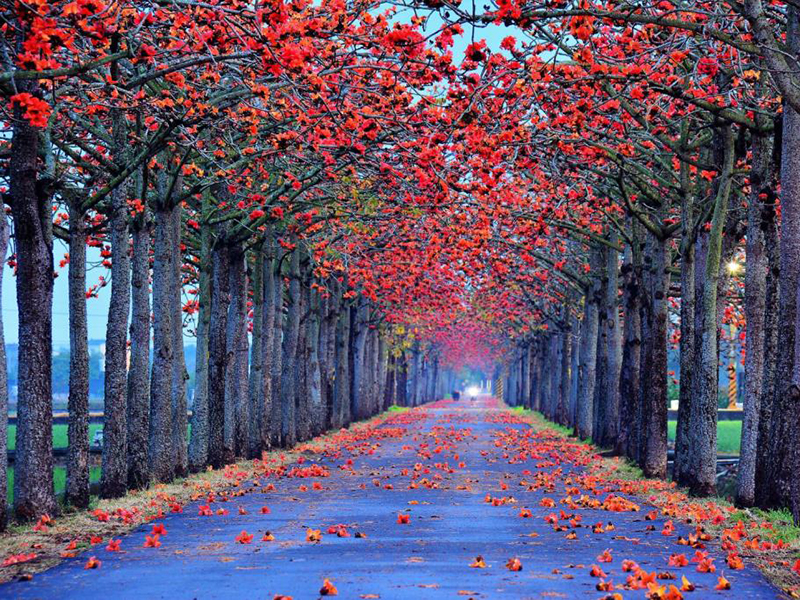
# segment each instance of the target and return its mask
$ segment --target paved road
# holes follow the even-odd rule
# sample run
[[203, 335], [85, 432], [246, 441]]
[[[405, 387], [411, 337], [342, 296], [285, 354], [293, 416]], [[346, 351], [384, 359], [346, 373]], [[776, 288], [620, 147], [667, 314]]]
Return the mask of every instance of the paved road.
[[[673, 537], [661, 535], [665, 520], [645, 521], [646, 505], [639, 512], [616, 512], [559, 505], [566, 494], [565, 481], [572, 487], [583, 484], [573, 445], [532, 436], [526, 424], [508, 422], [508, 413], [492, 409], [489, 402], [461, 402], [398, 416], [385, 427], [390, 434], [351, 443], [301, 467], [318, 464], [329, 469], [329, 478], [270, 477], [253, 493], [209, 505], [214, 511], [224, 505], [229, 515], [199, 516], [199, 501], [159, 521], [168, 530], [159, 549], [143, 547], [152, 525], [143, 526], [122, 540], [122, 553], [111, 553], [100, 547], [95, 554], [103, 563], [98, 570], [84, 570], [87, 554], [71, 559], [28, 582], [16, 582], [0, 587], [0, 598], [156, 599], [225, 598], [270, 599], [279, 594], [299, 600], [318, 598], [323, 579], [330, 578], [342, 598], [414, 599], [419, 598], [601, 598], [607, 594], [596, 589], [600, 578], [590, 576], [590, 565], [598, 564], [615, 584], [622, 585], [631, 573], [621, 571], [623, 559], [633, 559], [647, 572], [672, 572], [678, 580], [657, 583], [679, 585], [682, 574], [698, 587], [685, 598], [781, 598], [755, 569], [729, 570], [721, 549], [708, 549], [718, 569], [716, 574], [697, 572], [695, 563], [682, 568], [667, 567], [669, 554], [683, 552], [691, 560], [695, 550], [676, 544], [677, 535], [689, 532], [679, 524]], [[734, 586], [731, 591], [716, 591], [717, 577], [722, 571]], [[322, 530], [321, 543], [306, 542], [307, 528]], [[560, 518], [561, 509], [582, 519], [577, 528]], [[625, 598], [645, 598], [646, 590], [617, 590]], [[613, 521], [616, 530], [594, 533], [593, 524]], [[329, 526], [346, 525], [348, 538], [327, 533]], [[517, 572], [506, 569], [507, 560], [518, 557], [523, 568]], [[249, 545], [234, 541], [243, 530], [255, 536]], [[605, 564], [596, 558], [609, 548], [614, 561]], [[487, 568], [470, 568], [477, 555], [483, 556]], [[561, 532], [545, 519], [552, 514], [558, 515]], [[398, 524], [398, 513], [408, 514], [409, 524]], [[555, 500], [556, 507], [541, 506], [543, 497]], [[275, 541], [260, 541], [266, 530], [274, 534]], [[487, 502], [487, 495], [504, 501]], [[276, 490], [264, 492], [270, 482]], [[267, 504], [270, 514], [259, 512]]]

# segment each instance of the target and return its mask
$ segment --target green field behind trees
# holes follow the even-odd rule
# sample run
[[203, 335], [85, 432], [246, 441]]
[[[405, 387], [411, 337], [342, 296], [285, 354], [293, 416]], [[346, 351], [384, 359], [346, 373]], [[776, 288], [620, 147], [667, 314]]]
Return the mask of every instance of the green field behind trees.
[[[68, 439], [67, 432], [69, 427], [65, 424], [58, 424], [53, 426], [53, 448], [66, 448], [68, 445]], [[7, 430], [8, 450], [15, 450], [16, 444], [16, 425], [9, 425]], [[96, 431], [102, 429], [102, 424], [89, 424], [89, 439], [92, 440]]]
[[[68, 445], [67, 425], [58, 424], [53, 426], [53, 448], [66, 448]], [[66, 473], [66, 468], [62, 466], [56, 466], [54, 469], [54, 486], [56, 494], [61, 495], [65, 491]], [[13, 499], [14, 469], [11, 465], [7, 470], [7, 479], [8, 483], [7, 498], [10, 504]], [[15, 450], [16, 446], [16, 425], [9, 425], [7, 430], [8, 450]], [[90, 467], [90, 481], [93, 483], [98, 482], [100, 478], [100, 466]], [[92, 440], [96, 431], [102, 429], [102, 424], [89, 424], [89, 439]]]
[[[719, 421], [717, 426], [718, 438], [718, 452], [724, 454], [739, 454], [741, 441], [742, 425], [742, 421]], [[668, 437], [670, 442], [674, 442], [677, 421], [668, 421]]]

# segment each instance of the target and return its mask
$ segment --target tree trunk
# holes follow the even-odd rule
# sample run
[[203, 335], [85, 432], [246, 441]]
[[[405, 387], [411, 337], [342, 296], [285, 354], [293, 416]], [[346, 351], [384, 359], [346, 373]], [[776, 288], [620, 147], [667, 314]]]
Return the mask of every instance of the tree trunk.
[[275, 309], [273, 325], [273, 346], [272, 369], [271, 375], [272, 381], [271, 416], [271, 427], [270, 432], [271, 446], [280, 446], [282, 420], [281, 391], [281, 384], [283, 360], [283, 342], [284, 338], [283, 327], [284, 319], [284, 280], [280, 272], [281, 260], [277, 260], [278, 270], [275, 275]]
[[[8, 425], [8, 377], [7, 362], [2, 314], [0, 312], [0, 431], [7, 431]], [[0, 306], [2, 306], [2, 296], [3, 272], [6, 264], [9, 236], [7, 217], [3, 213], [0, 217]], [[0, 435], [0, 491], [7, 491], [7, 435]], [[0, 498], [0, 532], [5, 530], [9, 520], [7, 501], [7, 496]], [[88, 355], [87, 358], [87, 382], [86, 386], [87, 408], [87, 431], [88, 429]], [[84, 312], [85, 310], [85, 287], [81, 295], [84, 302]], [[88, 501], [88, 480], [86, 485]], [[82, 487], [75, 486], [78, 492]], [[74, 214], [70, 206], [70, 215]], [[84, 273], [85, 271], [85, 258], [84, 260]], [[70, 295], [72, 292], [72, 287], [70, 287]], [[88, 443], [88, 430], [87, 432], [87, 445]], [[68, 467], [72, 463], [68, 462]]]
[[353, 365], [351, 399], [352, 399], [351, 410], [354, 420], [359, 420], [365, 418], [368, 412], [365, 406], [366, 398], [365, 380], [367, 331], [368, 305], [365, 297], [359, 296], [353, 324], [355, 331], [353, 347]]
[[439, 360], [438, 356], [434, 356], [431, 367], [430, 374], [430, 383], [428, 391], [427, 399], [430, 403], [439, 399], [436, 395], [436, 383], [438, 379], [439, 373]]
[[[526, 342], [518, 345], [516, 363], [515, 367], [517, 380], [516, 387], [516, 402], [517, 406], [524, 406], [526, 402], [526, 386], [527, 370], [526, 366], [527, 346]], [[559, 386], [559, 393], [554, 399], [558, 404], [560, 401], [560, 395], [561, 391]], [[557, 410], [557, 404], [553, 409]]]
[[[89, 450], [89, 362], [86, 296], [86, 230], [80, 195], [73, 191], [69, 195], [69, 294], [70, 359], [68, 408], [69, 414], [68, 437], [67, 478], [65, 494], [65, 504], [79, 508], [88, 508], [90, 499]], [[7, 235], [4, 216], [0, 222], [0, 247], [4, 260], [7, 244]]]
[[335, 430], [346, 425], [349, 421], [349, 384], [350, 378], [349, 363], [349, 352], [350, 309], [341, 300], [341, 288], [337, 292], [338, 304], [338, 315], [335, 334], [335, 367], [333, 384], [334, 390], [332, 426]]
[[131, 286], [132, 290], [132, 315], [130, 327], [130, 363], [127, 383], [128, 425], [126, 445], [128, 454], [127, 467], [127, 483], [129, 489], [140, 489], [146, 486], [149, 480], [148, 443], [150, 408], [150, 383], [149, 379], [150, 361], [150, 244], [151, 228], [146, 214], [138, 218], [133, 227], [133, 246]]
[[691, 492], [696, 495], [712, 495], [716, 490], [717, 419], [718, 403], [718, 341], [717, 300], [722, 254], [723, 234], [731, 188], [734, 159], [734, 134], [730, 126], [724, 131], [724, 162], [715, 200], [715, 208], [708, 241], [708, 249], [705, 266], [705, 287], [703, 295], [703, 322], [700, 334], [701, 344], [697, 349], [700, 354], [700, 368], [697, 373], [700, 394], [692, 405], [687, 449], [691, 466], [691, 474], [689, 480]]
[[623, 268], [624, 342], [619, 381], [620, 407], [620, 430], [615, 450], [617, 454], [624, 455], [633, 460], [638, 460], [638, 449], [640, 445], [640, 413], [641, 403], [639, 398], [640, 384], [642, 333], [641, 310], [641, 263], [637, 237], [635, 235], [632, 242], [626, 249]]
[[208, 417], [208, 463], [215, 468], [224, 467], [226, 459], [224, 439], [227, 370], [230, 362], [227, 340], [228, 313], [231, 302], [230, 279], [230, 251], [223, 237], [223, 232], [219, 230], [217, 239], [212, 248], [212, 285], [208, 343], [209, 348]]
[[667, 458], [667, 290], [668, 280], [666, 258], [666, 242], [647, 234], [647, 252], [644, 257], [644, 269], [646, 294], [643, 299], [642, 336], [644, 343], [642, 348], [639, 397], [641, 409], [637, 415], [641, 422], [641, 427], [639, 464], [647, 477], [665, 478]]
[[672, 479], [682, 484], [688, 482], [689, 472], [689, 415], [693, 401], [694, 385], [693, 381], [696, 364], [696, 338], [695, 323], [696, 301], [696, 287], [693, 198], [689, 193], [685, 190], [682, 205], [681, 271], [680, 344], [679, 403], [676, 428], [675, 451]]
[[294, 389], [296, 442], [301, 442], [309, 439], [313, 415], [310, 400], [310, 384], [308, 367], [310, 358], [308, 353], [309, 349], [308, 343], [310, 324], [310, 314], [309, 310], [310, 298], [310, 288], [308, 280], [308, 270], [306, 260], [301, 260], [300, 301], [299, 311], [300, 317], [295, 367], [297, 372]]
[[593, 415], [593, 403], [596, 374], [598, 321], [598, 309], [596, 299], [595, 285], [589, 290], [584, 300], [584, 316], [581, 328], [581, 341], [579, 371], [579, 382], [576, 415], [577, 426], [576, 431], [577, 436], [582, 439], [588, 439], [592, 437]]
[[[523, 365], [522, 397], [523, 407], [529, 409], [532, 402], [531, 390], [533, 374], [533, 340], [529, 339], [525, 344], [522, 357]], [[561, 398], [565, 405], [563, 408], [565, 417], [567, 409], [568, 398]], [[565, 372], [569, 373], [569, 365]], [[564, 370], [561, 371], [563, 376]]]
[[[606, 329], [605, 340], [606, 347], [604, 351], [606, 368], [607, 372], [603, 379], [603, 412], [598, 420], [600, 428], [600, 446], [614, 448], [619, 434], [619, 381], [621, 357], [621, 342], [619, 308], [619, 258], [618, 251], [612, 248], [606, 248], [606, 273], [603, 304], [605, 312], [603, 323]], [[609, 239], [614, 243], [618, 243], [618, 236], [612, 232]]]
[[[756, 505], [761, 505], [770, 488], [769, 476], [769, 461], [770, 429], [778, 379], [777, 368], [778, 342], [780, 267], [780, 250], [776, 196], [767, 199], [769, 203], [764, 212], [764, 237], [768, 266], [765, 297], [763, 383], [758, 432], [758, 446], [755, 491]], [[776, 138], [773, 154], [774, 158], [774, 167], [776, 170], [781, 160], [780, 144]]]
[[[195, 363], [195, 388], [192, 411], [191, 432], [188, 454], [189, 468], [190, 472], [199, 472], [209, 463], [209, 348], [210, 326], [212, 296], [211, 233], [207, 226], [201, 229], [201, 244], [198, 273], [198, 314]], [[203, 204], [205, 209], [210, 206], [210, 198], [204, 197]]]
[[[19, 315], [18, 394], [18, 410], [14, 488], [14, 512], [20, 520], [36, 519], [43, 514], [55, 514], [57, 507], [53, 486], [52, 389], [51, 383], [53, 268], [52, 213], [49, 195], [44, 192], [37, 162], [39, 133], [23, 116], [18, 104], [14, 109], [14, 120], [9, 162], [9, 182], [17, 263], [16, 291]], [[39, 93], [34, 83], [25, 81], [18, 84], [19, 92]]]
[[387, 353], [386, 371], [386, 375], [382, 407], [382, 410], [388, 410], [389, 407], [396, 403], [396, 370], [397, 366], [396, 357], [390, 353]]
[[239, 248], [231, 248], [229, 256], [230, 264], [230, 302], [227, 321], [227, 347], [229, 359], [226, 375], [224, 410], [224, 458], [226, 463], [233, 463], [237, 456], [243, 456], [247, 448], [248, 427], [247, 402], [248, 404], [246, 367], [248, 342], [246, 328], [247, 278], [244, 252]]
[[561, 383], [562, 381], [561, 370], [563, 362], [562, 353], [563, 344], [562, 341], [562, 332], [556, 331], [551, 337], [550, 343], [551, 349], [550, 362], [551, 366], [550, 373], [551, 380], [550, 385], [549, 419], [554, 422], [557, 420], [557, 408], [561, 401]]
[[327, 371], [329, 367], [328, 358], [328, 354], [329, 336], [331, 335], [329, 307], [330, 309], [330, 293], [320, 296], [318, 302], [319, 318], [319, 332], [317, 336], [317, 355], [319, 363], [320, 385], [320, 395], [321, 411], [319, 416], [321, 431], [326, 431], [330, 429], [330, 422], [332, 406], [332, 398], [329, 394], [329, 387], [327, 377]]
[[416, 358], [416, 362], [417, 366], [416, 370], [417, 374], [415, 381], [416, 388], [414, 393], [415, 397], [415, 405], [420, 405], [425, 403], [425, 386], [424, 384], [427, 370], [425, 353], [419, 349]]
[[593, 412], [592, 439], [595, 444], [601, 447], [605, 447], [602, 428], [605, 417], [607, 399], [605, 395], [608, 387], [607, 380], [610, 376], [608, 351], [609, 347], [607, 319], [611, 309], [607, 306], [608, 271], [606, 267], [607, 261], [607, 248], [603, 247], [596, 250], [599, 262], [596, 278], [598, 285], [597, 296], [598, 330], [596, 341], [596, 377], [593, 400]]
[[398, 360], [399, 369], [396, 378], [396, 390], [395, 403], [399, 406], [408, 406], [408, 397], [407, 393], [408, 381], [408, 364], [406, 352], [402, 351]]
[[[757, 501], [762, 508], [769, 508], [793, 505], [793, 512], [797, 521], [800, 506], [792, 501], [792, 496], [797, 497], [797, 483], [793, 494], [792, 481], [797, 479], [796, 458], [798, 415], [800, 407], [800, 384], [797, 379], [797, 372], [800, 365], [797, 355], [800, 339], [796, 331], [798, 324], [798, 286], [800, 282], [800, 114], [784, 102], [781, 162], [781, 193], [779, 321], [777, 356], [777, 378], [771, 416], [769, 443], [764, 449], [768, 456], [766, 460], [765, 486]], [[790, 4], [787, 8], [787, 44], [794, 55], [800, 54], [800, 10]]]
[[[106, 334], [104, 381], [104, 408], [101, 494], [102, 498], [114, 498], [123, 496], [127, 491], [127, 338], [131, 291], [130, 284], [130, 238], [128, 228], [128, 185], [121, 185], [111, 192], [111, 212], [108, 222], [111, 240], [111, 276], [112, 282]], [[123, 158], [127, 153], [127, 130], [124, 118], [120, 111], [114, 110], [112, 114], [115, 158]]]
[[271, 226], [267, 226], [263, 249], [264, 256], [263, 267], [263, 293], [261, 349], [262, 353], [262, 386], [260, 408], [257, 418], [259, 426], [259, 444], [262, 451], [270, 447], [271, 441], [271, 427], [273, 378], [272, 373], [273, 362], [275, 354], [274, 347], [276, 305], [277, 301], [274, 256], [274, 240]]
[[178, 258], [174, 253], [174, 247], [172, 240], [173, 231], [170, 208], [163, 205], [163, 190], [160, 190], [154, 213], [155, 218], [153, 269], [153, 361], [151, 371], [149, 439], [149, 461], [152, 480], [158, 482], [169, 482], [174, 477], [172, 383], [173, 379], [174, 345], [172, 296], [173, 292], [174, 263]]
[[755, 478], [762, 397], [764, 392], [764, 364], [766, 341], [765, 323], [768, 259], [765, 244], [765, 232], [770, 228], [774, 212], [775, 194], [773, 184], [771, 141], [769, 136], [753, 132], [752, 149], [752, 165], [750, 175], [750, 194], [747, 217], [745, 291], [746, 346], [745, 351], [745, 391], [741, 446], [736, 495], [736, 501], [739, 506], [752, 506], [755, 502]]
[[264, 283], [263, 279], [265, 258], [262, 250], [255, 251], [252, 282], [253, 294], [253, 302], [252, 337], [249, 376], [248, 396], [249, 400], [248, 445], [247, 458], [258, 458], [262, 449], [261, 422], [263, 418], [264, 385], [263, 368], [264, 308]]
[[569, 309], [564, 307], [564, 324], [560, 342], [562, 346], [561, 355], [561, 375], [559, 399], [558, 405], [556, 409], [556, 422], [564, 426], [568, 426], [569, 422], [568, 415], [568, 408], [570, 395], [571, 381], [572, 347], [572, 338]]
[[321, 434], [325, 428], [325, 407], [323, 403], [322, 380], [320, 360], [320, 335], [324, 325], [323, 303], [317, 290], [310, 289], [311, 300], [309, 310], [309, 329], [307, 337], [308, 374], [309, 401], [311, 409], [312, 422], [309, 435], [314, 436]]
[[243, 275], [243, 288], [239, 303], [237, 344], [235, 348], [234, 361], [237, 387], [236, 420], [236, 455], [240, 457], [247, 456], [249, 445], [249, 435], [251, 415], [249, 398], [248, 375], [249, 369], [248, 365], [250, 352], [249, 346], [250, 342], [248, 334], [248, 308], [249, 282], [246, 254], [241, 258], [244, 264]]
[[540, 404], [539, 395], [541, 384], [541, 336], [536, 334], [531, 342], [531, 361], [530, 400], [529, 408], [534, 411], [540, 411]]
[[295, 248], [290, 257], [289, 290], [289, 302], [282, 353], [283, 359], [280, 396], [281, 416], [281, 447], [293, 447], [296, 443], [296, 418], [295, 387], [298, 380], [297, 350], [299, 337], [301, 296], [300, 283], [300, 253], [299, 248]]
[[331, 286], [331, 291], [327, 297], [322, 299], [322, 327], [320, 337], [319, 348], [322, 401], [325, 411], [324, 430], [333, 429], [334, 411], [334, 397], [335, 363], [335, 333], [337, 318], [337, 313], [335, 309], [337, 298], [335, 287]]
[[173, 256], [170, 291], [172, 316], [170, 324], [172, 329], [173, 346], [172, 385], [171, 391], [173, 418], [172, 443], [174, 456], [174, 472], [176, 477], [184, 477], [188, 472], [188, 441], [187, 388], [188, 374], [186, 370], [183, 339], [182, 298], [182, 272], [183, 254], [181, 250], [181, 206], [177, 205], [172, 208], [170, 216], [172, 252]]
[[576, 417], [577, 401], [579, 390], [579, 373], [580, 351], [580, 321], [575, 315], [570, 315], [571, 324], [570, 328], [571, 346], [570, 375], [570, 393], [568, 403], [567, 421], [568, 426], [574, 430], [576, 427]]
[[[8, 365], [6, 359], [6, 352], [5, 333], [3, 329], [3, 317], [0, 313], [0, 431], [8, 431]], [[6, 254], [8, 250], [8, 221], [4, 213], [0, 218], [0, 306], [2, 306], [3, 274], [6, 262]], [[4, 491], [8, 489], [8, 436], [0, 435], [0, 490]], [[6, 497], [0, 497], [0, 531], [5, 531], [8, 524], [8, 505]], [[86, 298], [85, 291], [81, 296], [85, 304]], [[87, 377], [87, 399], [89, 394], [88, 389], [88, 374]], [[87, 373], [88, 371], [88, 357], [87, 359]]]

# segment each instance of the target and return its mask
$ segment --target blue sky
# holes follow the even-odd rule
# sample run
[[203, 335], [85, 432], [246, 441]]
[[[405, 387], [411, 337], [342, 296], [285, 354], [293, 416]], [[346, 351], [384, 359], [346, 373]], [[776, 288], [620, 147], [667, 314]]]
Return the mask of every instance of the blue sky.
[[[68, 280], [68, 268], [59, 269], [57, 265], [67, 250], [65, 244], [56, 239], [54, 251], [56, 270], [59, 274], [54, 283], [53, 314], [53, 348], [69, 347]], [[16, 279], [7, 264], [4, 268], [2, 288], [2, 313], [6, 343], [18, 343], [18, 315], [16, 297]], [[110, 294], [110, 284], [100, 290], [99, 297], [87, 300], [89, 339], [105, 339], [105, 332]], [[99, 276], [103, 275], [110, 279], [110, 272], [103, 267], [97, 267], [87, 272], [87, 285], [95, 284]], [[100, 263], [100, 254], [97, 248], [87, 248], [87, 260], [91, 263]]]

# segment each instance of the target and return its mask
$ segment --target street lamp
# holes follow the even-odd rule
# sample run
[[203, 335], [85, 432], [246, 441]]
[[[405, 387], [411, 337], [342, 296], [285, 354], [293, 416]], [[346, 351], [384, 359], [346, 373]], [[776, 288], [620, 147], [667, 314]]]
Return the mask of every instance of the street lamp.
[[742, 265], [734, 260], [731, 260], [726, 266], [728, 271], [730, 275], [734, 276], [739, 274], [742, 269]]

